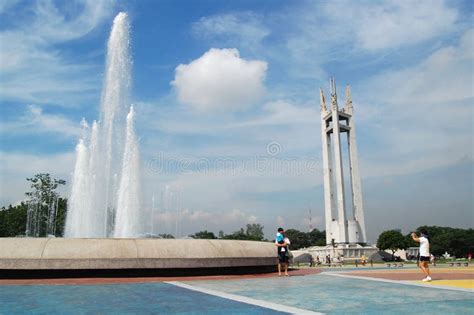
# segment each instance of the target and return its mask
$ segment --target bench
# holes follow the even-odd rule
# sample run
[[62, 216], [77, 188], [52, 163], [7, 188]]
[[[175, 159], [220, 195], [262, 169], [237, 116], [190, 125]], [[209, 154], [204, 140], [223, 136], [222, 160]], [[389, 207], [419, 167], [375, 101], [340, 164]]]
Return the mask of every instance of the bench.
[[398, 263], [400, 264], [395, 263], [391, 264], [389, 263], [388, 262], [387, 267], [391, 268], [389, 267], [399, 267], [399, 268], [404, 266], [403, 263]]

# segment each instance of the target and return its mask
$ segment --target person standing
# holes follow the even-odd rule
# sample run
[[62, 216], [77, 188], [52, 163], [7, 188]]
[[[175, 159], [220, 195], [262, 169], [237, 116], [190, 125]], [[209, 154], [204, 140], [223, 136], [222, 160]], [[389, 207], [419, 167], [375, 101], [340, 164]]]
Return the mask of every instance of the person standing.
[[279, 248], [277, 249], [278, 259], [278, 272], [279, 276], [281, 276], [282, 266], [283, 264], [285, 275], [285, 276], [289, 276], [288, 271], [289, 260], [288, 245], [290, 244], [289, 239], [284, 236], [284, 229], [280, 227], [276, 236], [275, 245]]
[[428, 282], [432, 280], [431, 275], [428, 264], [430, 260], [429, 243], [428, 235], [426, 230], [422, 229], [420, 232], [420, 236], [418, 237], [416, 233], [414, 231], [411, 235], [412, 239], [417, 242], [420, 243], [419, 253], [420, 257], [420, 261], [419, 266], [422, 271], [425, 275], [426, 277], [421, 281]]

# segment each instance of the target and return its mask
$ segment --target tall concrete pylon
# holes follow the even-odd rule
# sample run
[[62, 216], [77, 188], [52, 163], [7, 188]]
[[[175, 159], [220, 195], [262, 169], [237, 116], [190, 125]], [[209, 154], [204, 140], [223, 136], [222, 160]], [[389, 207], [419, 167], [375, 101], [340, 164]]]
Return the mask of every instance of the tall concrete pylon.
[[[322, 145], [325, 207], [326, 239], [327, 244], [344, 244], [367, 243], [363, 206], [362, 192], [358, 161], [353, 105], [349, 85], [346, 89], [346, 104], [340, 111], [338, 106], [335, 80], [331, 77], [330, 81], [331, 93], [331, 103], [330, 108], [327, 107], [323, 90], [320, 88]], [[352, 211], [348, 217], [346, 210], [346, 199], [344, 185], [343, 163], [341, 133], [347, 133], [348, 157], [352, 204]]]

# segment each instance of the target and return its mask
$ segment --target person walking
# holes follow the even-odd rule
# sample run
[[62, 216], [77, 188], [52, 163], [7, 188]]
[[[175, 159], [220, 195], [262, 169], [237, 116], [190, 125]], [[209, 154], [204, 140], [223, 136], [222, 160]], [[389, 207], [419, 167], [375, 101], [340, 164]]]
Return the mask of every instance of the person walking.
[[277, 232], [275, 243], [277, 247], [278, 261], [278, 272], [279, 276], [281, 276], [282, 266], [283, 264], [285, 276], [289, 276], [288, 272], [289, 258], [288, 246], [290, 243], [289, 239], [285, 237], [284, 233], [284, 229], [280, 227]]
[[411, 235], [412, 239], [417, 242], [420, 243], [419, 253], [420, 257], [420, 261], [419, 266], [422, 271], [425, 275], [426, 277], [421, 281], [428, 282], [432, 280], [431, 275], [429, 268], [430, 255], [429, 248], [429, 242], [428, 235], [426, 230], [422, 229], [420, 232], [420, 236], [418, 237], [416, 233], [414, 231]]

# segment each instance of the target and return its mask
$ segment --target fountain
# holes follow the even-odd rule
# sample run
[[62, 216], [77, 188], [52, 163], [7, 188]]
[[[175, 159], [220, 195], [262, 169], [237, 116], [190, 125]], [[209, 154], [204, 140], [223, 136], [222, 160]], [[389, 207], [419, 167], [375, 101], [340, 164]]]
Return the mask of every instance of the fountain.
[[140, 167], [138, 143], [134, 131], [134, 119], [135, 113], [132, 105], [127, 118], [126, 140], [123, 159], [120, 185], [118, 190], [117, 213], [115, 223], [114, 237], [138, 237], [140, 232], [144, 230], [144, 226], [143, 217], [140, 212], [140, 203], [139, 199], [140, 193]]
[[[76, 147], [76, 157], [65, 229], [65, 238], [0, 238], [0, 277], [21, 277], [23, 272], [60, 272], [60, 275], [101, 273], [115, 271], [121, 274], [148, 271], [167, 274], [175, 270], [174, 274], [188, 273], [193, 270], [199, 274], [206, 273], [252, 272], [274, 270], [276, 263], [276, 250], [272, 243], [230, 240], [166, 239], [140, 238], [144, 233], [145, 223], [151, 213], [145, 213], [140, 204], [140, 157], [138, 141], [134, 129], [135, 111], [133, 105], [126, 116], [131, 85], [130, 28], [127, 14], [122, 12], [115, 17], [108, 44], [106, 71], [101, 102], [101, 120], [93, 123], [91, 129], [83, 119], [81, 136]], [[178, 213], [178, 196], [167, 187], [161, 205], [168, 209], [175, 207]], [[32, 203], [28, 210], [29, 228], [35, 232], [36, 205]], [[176, 233], [178, 233], [178, 221], [176, 221]], [[152, 229], [160, 229], [152, 223]], [[52, 209], [51, 218], [56, 214]]]
[[131, 84], [130, 33], [130, 27], [127, 14], [122, 12], [115, 17], [108, 44], [108, 48], [104, 86], [101, 103], [101, 123], [94, 121], [90, 135], [85, 131], [76, 149], [76, 164], [73, 177], [70, 203], [66, 224], [65, 237], [72, 237], [132, 237], [136, 237], [144, 233], [144, 226], [140, 222], [139, 182], [139, 149], [133, 128], [134, 111], [132, 106], [125, 122], [125, 110], [128, 105]]

